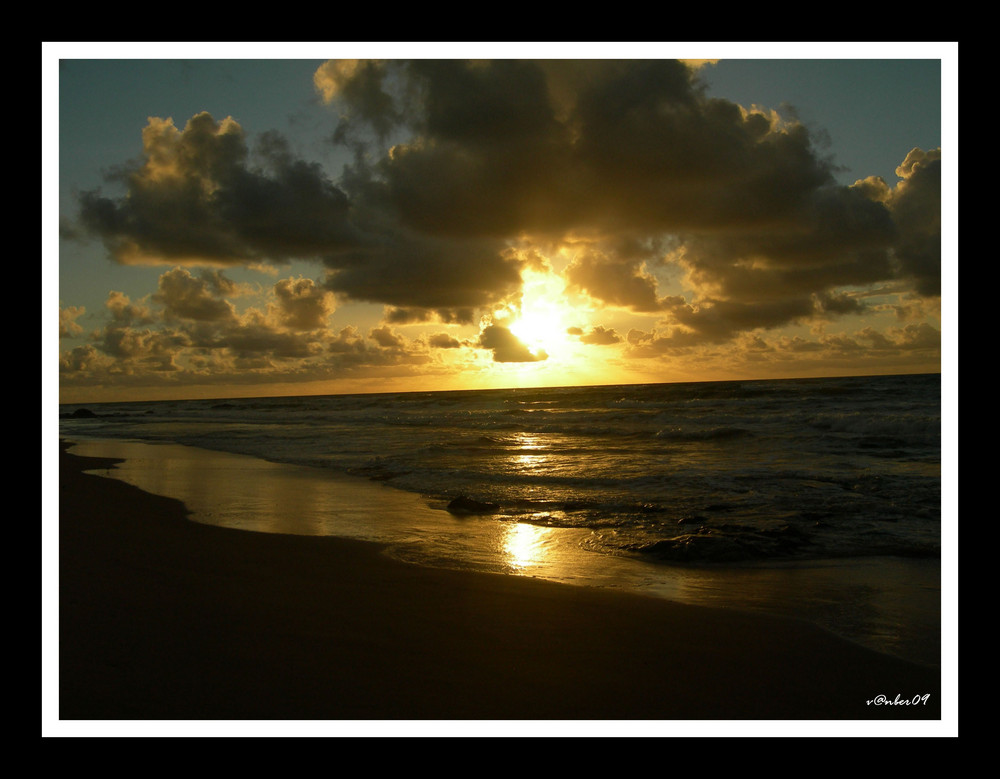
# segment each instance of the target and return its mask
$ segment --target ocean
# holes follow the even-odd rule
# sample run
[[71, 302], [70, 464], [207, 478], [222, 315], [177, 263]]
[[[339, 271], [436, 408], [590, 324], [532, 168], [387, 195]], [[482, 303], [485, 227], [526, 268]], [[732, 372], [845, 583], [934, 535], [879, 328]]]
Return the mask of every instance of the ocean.
[[932, 664], [940, 662], [940, 578], [942, 528], [941, 376], [936, 374], [891, 376], [114, 403], [60, 406], [60, 437], [77, 442], [79, 454], [126, 457], [128, 464], [107, 474], [186, 501], [193, 519], [259, 531], [341, 535], [384, 543], [392, 554], [410, 562], [534, 576], [577, 584], [624, 589], [696, 603], [754, 609], [806, 619], [874, 648]]

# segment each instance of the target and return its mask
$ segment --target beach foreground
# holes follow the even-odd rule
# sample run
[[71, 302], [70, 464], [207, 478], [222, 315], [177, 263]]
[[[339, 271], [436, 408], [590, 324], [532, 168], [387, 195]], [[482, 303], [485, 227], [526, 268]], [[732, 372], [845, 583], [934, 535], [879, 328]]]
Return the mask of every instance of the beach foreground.
[[[579, 720], [935, 720], [941, 718], [941, 673], [857, 646], [804, 623], [516, 577], [431, 569], [390, 560], [376, 545], [327, 537], [261, 534], [188, 522], [182, 503], [81, 471], [113, 464], [60, 452], [59, 715], [60, 720]], [[867, 703], [885, 695], [887, 704]]]

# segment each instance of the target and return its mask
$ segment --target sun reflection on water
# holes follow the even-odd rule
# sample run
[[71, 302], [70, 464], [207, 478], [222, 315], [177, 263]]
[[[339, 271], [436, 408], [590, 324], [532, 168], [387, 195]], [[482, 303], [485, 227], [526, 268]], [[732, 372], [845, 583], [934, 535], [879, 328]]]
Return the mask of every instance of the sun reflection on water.
[[519, 523], [510, 523], [505, 525], [501, 542], [501, 550], [509, 567], [515, 572], [523, 572], [529, 569], [538, 567], [546, 563], [551, 563], [549, 540], [552, 530], [551, 528]]
[[519, 449], [532, 451], [546, 449], [548, 445], [545, 439], [542, 435], [534, 433], [516, 433], [513, 437], [514, 441]]
[[513, 471], [519, 472], [540, 469], [550, 464], [554, 460], [550, 453], [551, 443], [542, 435], [527, 433], [519, 433], [514, 436], [511, 443], [516, 452], [505, 459]]

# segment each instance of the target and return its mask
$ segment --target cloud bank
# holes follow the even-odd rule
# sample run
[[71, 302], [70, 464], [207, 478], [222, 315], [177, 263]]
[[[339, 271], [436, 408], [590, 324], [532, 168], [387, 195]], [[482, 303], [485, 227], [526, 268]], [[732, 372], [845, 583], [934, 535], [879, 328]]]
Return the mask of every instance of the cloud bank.
[[[559, 272], [568, 293], [595, 309], [653, 316], [656, 327], [622, 336], [600, 323], [578, 333], [581, 344], [620, 345], [636, 357], [729, 344], [743, 349], [753, 338], [788, 327], [809, 327], [874, 312], [873, 289], [927, 312], [941, 292], [940, 150], [902, 149], [896, 185], [872, 176], [845, 187], [807, 127], [774, 111], [708, 97], [693, 66], [679, 61], [583, 61], [331, 61], [315, 72], [315, 92], [330, 110], [330, 142], [352, 156], [338, 176], [296, 156], [277, 132], [262, 132], [253, 143], [236, 119], [200, 113], [178, 128], [170, 118], [151, 118], [142, 133], [143, 155], [108, 177], [120, 196], [90, 190], [79, 197], [78, 229], [100, 239], [117, 264], [167, 266], [154, 297], [161, 328], [137, 329], [148, 322], [119, 300], [107, 327], [92, 343], [99, 355], [174, 370], [181, 347], [205, 373], [221, 361], [256, 366], [325, 354], [414, 362], [416, 347], [381, 329], [364, 338], [328, 326], [340, 300], [382, 305], [385, 326], [425, 323], [468, 325], [482, 321], [478, 336], [464, 340], [442, 332], [419, 343], [422, 361], [434, 350], [479, 349], [498, 362], [539, 360], [491, 311], [520, 301], [523, 271], [539, 256], [564, 259]], [[270, 302], [251, 316], [232, 305], [240, 290], [225, 284], [225, 267], [314, 262], [316, 279], [285, 279], [274, 285]], [[67, 372], [94, 362], [94, 351], [65, 357]], [[926, 327], [919, 338], [888, 337], [894, 346], [927, 340]], [[62, 320], [68, 333], [79, 316], [67, 308]], [[775, 342], [789, 354], [794, 342]]]

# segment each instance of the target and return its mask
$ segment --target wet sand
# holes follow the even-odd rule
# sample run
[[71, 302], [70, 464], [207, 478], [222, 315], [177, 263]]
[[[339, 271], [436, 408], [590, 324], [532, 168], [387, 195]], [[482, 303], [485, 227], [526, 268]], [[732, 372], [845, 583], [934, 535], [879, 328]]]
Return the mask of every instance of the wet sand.
[[[431, 569], [388, 559], [377, 545], [328, 537], [254, 533], [190, 522], [183, 504], [81, 470], [112, 464], [59, 453], [59, 720], [336, 720], [340, 721], [467, 720], [742, 720], [866, 720], [884, 723], [941, 718], [941, 672], [870, 651], [805, 623], [517, 577]], [[928, 696], [925, 704], [868, 705], [879, 693], [891, 701]]]

